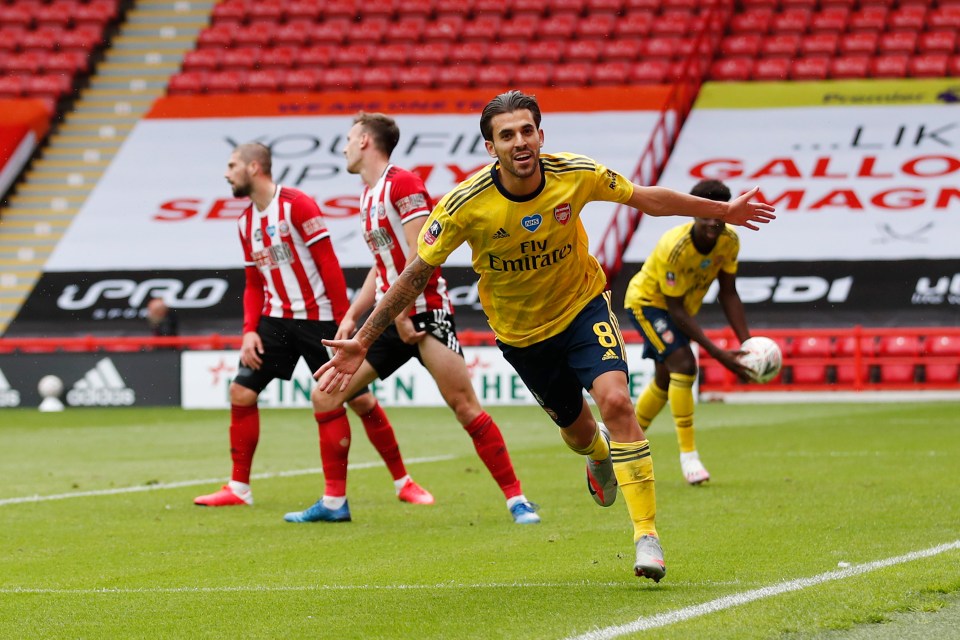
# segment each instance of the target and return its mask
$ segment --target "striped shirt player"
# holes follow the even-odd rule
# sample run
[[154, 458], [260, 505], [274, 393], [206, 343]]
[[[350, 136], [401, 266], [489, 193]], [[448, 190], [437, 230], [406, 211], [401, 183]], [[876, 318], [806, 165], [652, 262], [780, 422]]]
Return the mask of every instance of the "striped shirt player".
[[297, 189], [277, 185], [275, 195], [266, 209], [259, 212], [252, 203], [238, 218], [239, 233], [243, 251], [247, 285], [244, 296], [244, 332], [256, 331], [261, 315], [273, 318], [340, 322], [348, 306], [345, 281], [332, 245], [329, 232], [320, 210], [312, 198]]
[[[230, 482], [215, 493], [196, 497], [195, 504], [208, 507], [253, 504], [250, 475], [259, 436], [258, 397], [274, 378], [290, 379], [301, 356], [313, 371], [328, 361], [329, 355], [321, 340], [334, 337], [339, 323], [349, 307], [345, 281], [321, 212], [313, 199], [297, 189], [276, 185], [271, 176], [272, 157], [269, 148], [257, 143], [240, 144], [231, 155], [225, 176], [236, 197], [250, 197], [251, 203], [237, 219], [245, 266], [243, 335], [238, 371], [229, 387], [231, 408], [230, 447], [233, 469]], [[434, 501], [431, 495], [414, 482], [407, 473], [389, 420], [371, 392], [363, 387], [345, 401], [360, 418], [368, 437], [390, 470], [400, 501], [421, 503]], [[327, 416], [318, 414], [317, 403], [312, 396], [327, 489], [346, 499], [346, 454], [350, 441], [350, 431], [333, 433], [325, 427]], [[349, 519], [349, 512], [338, 512], [337, 520]], [[346, 415], [342, 404], [335, 413]]]

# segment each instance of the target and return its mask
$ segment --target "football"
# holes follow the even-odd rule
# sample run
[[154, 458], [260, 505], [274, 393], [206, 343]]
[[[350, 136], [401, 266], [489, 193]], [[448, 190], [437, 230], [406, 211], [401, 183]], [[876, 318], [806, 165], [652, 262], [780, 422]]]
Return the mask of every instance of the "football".
[[55, 397], [59, 397], [63, 391], [63, 383], [61, 379], [54, 375], [46, 375], [41, 378], [38, 383], [38, 391], [42, 398]]
[[782, 365], [782, 353], [777, 343], [772, 339], [761, 336], [756, 336], [744, 341], [741, 346], [741, 351], [745, 352], [739, 359], [740, 363], [750, 370], [750, 379], [758, 383], [766, 383], [773, 379], [780, 372]]

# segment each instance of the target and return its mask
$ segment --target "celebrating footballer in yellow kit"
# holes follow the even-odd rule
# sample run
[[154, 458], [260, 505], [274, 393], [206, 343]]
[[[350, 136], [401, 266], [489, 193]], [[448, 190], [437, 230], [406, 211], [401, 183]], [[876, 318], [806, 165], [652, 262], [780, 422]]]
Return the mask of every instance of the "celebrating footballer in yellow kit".
[[[597, 200], [625, 203], [652, 215], [683, 215], [717, 219], [754, 229], [774, 218], [772, 206], [748, 201], [755, 189], [731, 202], [714, 202], [662, 188], [638, 186], [587, 157], [565, 153], [540, 155], [544, 140], [539, 105], [534, 97], [512, 90], [491, 100], [482, 111], [480, 126], [488, 152], [496, 161], [456, 187], [439, 202], [424, 226], [417, 258], [409, 263], [352, 340], [323, 341], [335, 350], [334, 358], [315, 373], [321, 389], [331, 392], [348, 384], [372, 342], [425, 287], [434, 269], [465, 241], [471, 246], [473, 267], [479, 275], [480, 299], [500, 349], [545, 411], [560, 428], [561, 437], [573, 451], [586, 457], [588, 490], [602, 507], [614, 504], [618, 483], [633, 524], [636, 575], [659, 581], [666, 571], [655, 523], [654, 475], [649, 445], [635, 417], [627, 382], [627, 368], [619, 327], [611, 307], [604, 274], [597, 260], [588, 253], [588, 238], [579, 217], [586, 203]], [[586, 388], [596, 403], [603, 422], [598, 424], [583, 396]]]

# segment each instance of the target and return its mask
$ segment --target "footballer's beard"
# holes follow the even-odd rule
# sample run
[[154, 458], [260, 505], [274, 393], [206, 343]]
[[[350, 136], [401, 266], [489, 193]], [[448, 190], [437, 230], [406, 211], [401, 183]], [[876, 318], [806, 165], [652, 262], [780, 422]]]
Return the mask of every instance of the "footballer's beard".
[[249, 197], [251, 193], [251, 187], [249, 183], [237, 183], [231, 185], [232, 187], [233, 196], [236, 198], [242, 198]]

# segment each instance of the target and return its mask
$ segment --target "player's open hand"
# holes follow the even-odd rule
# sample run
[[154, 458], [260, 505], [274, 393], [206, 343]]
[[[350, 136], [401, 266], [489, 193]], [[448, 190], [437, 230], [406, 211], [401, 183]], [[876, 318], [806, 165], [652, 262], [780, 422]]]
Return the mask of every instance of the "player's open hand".
[[724, 222], [754, 230], [758, 230], [757, 223], [765, 224], [776, 218], [774, 214], [775, 208], [767, 203], [749, 201], [759, 192], [759, 186], [754, 188], [730, 202], [728, 212], [724, 218]]
[[334, 353], [333, 357], [318, 369], [313, 375], [316, 380], [321, 391], [330, 394], [346, 390], [353, 376], [359, 368], [364, 359], [366, 350], [357, 339], [348, 340], [322, 340], [322, 344], [332, 349]]
[[240, 359], [242, 364], [254, 370], [259, 370], [262, 364], [262, 357], [264, 350], [261, 338], [256, 331], [243, 333]]

